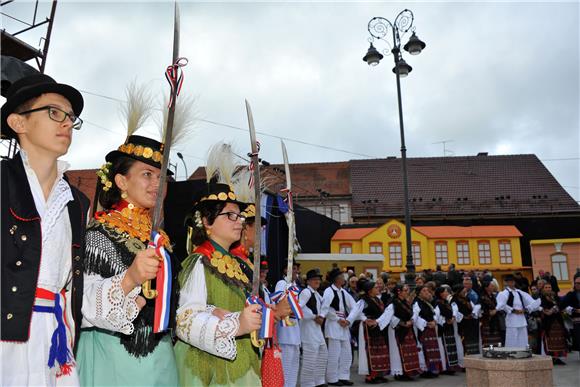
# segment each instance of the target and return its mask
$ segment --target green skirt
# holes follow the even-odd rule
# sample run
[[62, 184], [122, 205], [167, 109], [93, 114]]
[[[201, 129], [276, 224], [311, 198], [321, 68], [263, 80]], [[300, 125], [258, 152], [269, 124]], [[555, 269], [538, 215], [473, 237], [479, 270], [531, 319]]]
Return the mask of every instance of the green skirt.
[[[225, 378], [224, 383], [218, 383], [213, 377], [209, 384], [204, 383], [198, 374], [196, 375], [187, 363], [187, 352], [192, 349], [196, 351], [204, 352], [196, 348], [191, 348], [190, 345], [178, 340], [174, 347], [176, 359], [178, 365], [179, 381], [179, 386], [201, 386], [205, 387], [210, 386], [227, 386], [250, 387], [261, 387], [261, 381], [259, 376], [253, 368], [249, 368], [243, 375], [234, 381], [230, 381], [228, 376]], [[227, 373], [226, 367], [218, 370], [207, 370], [213, 366], [210, 364], [198, 364], [197, 372], [202, 374], [204, 369], [212, 374], [215, 372]], [[259, 361], [256, 355], [256, 361]]]
[[177, 370], [171, 337], [167, 335], [161, 340], [153, 352], [145, 357], [137, 358], [129, 354], [121, 343], [119, 337], [108, 332], [95, 329], [81, 330], [81, 334], [76, 358], [81, 386], [178, 386]]

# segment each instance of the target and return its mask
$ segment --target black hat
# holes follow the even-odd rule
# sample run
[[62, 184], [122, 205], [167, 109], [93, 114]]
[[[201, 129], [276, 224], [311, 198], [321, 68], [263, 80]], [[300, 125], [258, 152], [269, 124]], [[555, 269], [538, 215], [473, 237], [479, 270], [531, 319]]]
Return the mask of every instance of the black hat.
[[310, 270], [306, 273], [306, 280], [308, 280], [316, 278], [322, 279], [322, 276], [318, 268]]
[[[117, 149], [108, 153], [105, 158], [107, 162], [113, 162], [120, 157], [125, 157], [140, 161], [156, 168], [161, 169], [161, 165], [163, 157], [164, 144], [149, 138], [137, 135], [133, 135], [128, 137], [124, 143]], [[166, 173], [171, 176], [174, 173], [169, 170]]]
[[515, 281], [515, 278], [513, 274], [506, 274], [503, 278], [504, 282], [511, 281]]
[[222, 202], [237, 204], [242, 212], [246, 208], [247, 204], [238, 200], [236, 195], [228, 184], [210, 182], [198, 192], [194, 200], [194, 211], [198, 207], [205, 204], [210, 204]]
[[328, 274], [328, 278], [329, 282], [333, 283], [337, 277], [343, 273], [339, 268], [333, 268]]
[[54, 79], [44, 74], [35, 74], [20, 79], [12, 84], [8, 90], [6, 96], [6, 101], [1, 109], [1, 131], [2, 137], [11, 138], [16, 138], [16, 134], [10, 127], [7, 122], [8, 117], [17, 107], [31, 99], [46, 93], [55, 93], [63, 96], [70, 102], [73, 111], [76, 116], [80, 115], [83, 109], [84, 103], [83, 98], [80, 92], [69, 85], [57, 83]]
[[362, 278], [361, 280], [360, 278], [357, 284], [357, 288], [360, 290], [358, 291], [362, 291], [366, 293], [368, 292], [375, 287], [375, 281], [369, 280], [365, 278]]

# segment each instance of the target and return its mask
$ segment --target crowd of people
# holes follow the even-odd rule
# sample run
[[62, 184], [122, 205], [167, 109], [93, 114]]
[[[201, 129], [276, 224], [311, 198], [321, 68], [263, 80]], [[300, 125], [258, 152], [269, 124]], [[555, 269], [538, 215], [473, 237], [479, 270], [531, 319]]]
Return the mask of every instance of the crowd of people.
[[[299, 322], [309, 333], [304, 335], [303, 346], [312, 342], [313, 332], [317, 334], [319, 347], [316, 359], [327, 358], [326, 382], [330, 385], [351, 385], [349, 370], [354, 350], [358, 351], [358, 371], [369, 384], [384, 383], [388, 375], [403, 381], [412, 380], [416, 377], [434, 378], [441, 374], [451, 375], [464, 370], [464, 355], [480, 354], [485, 347], [503, 347], [531, 349], [533, 353], [551, 356], [555, 365], [565, 365], [563, 360], [570, 350], [580, 350], [580, 272], [574, 276], [574, 289], [562, 298], [553, 290], [548, 272], [530, 283], [521, 273], [504, 275], [505, 289], [500, 291], [497, 281], [490, 272], [459, 272], [452, 266], [446, 274], [438, 267], [436, 272], [426, 271], [417, 276], [413, 288], [382, 272], [376, 279], [369, 272], [357, 275], [351, 270], [343, 272], [335, 266], [323, 280], [317, 270], [307, 272], [305, 288], [300, 298], [301, 304], [308, 313], [308, 319]], [[308, 383], [312, 378], [307, 367], [312, 362], [305, 349], [301, 382], [303, 386], [319, 385], [323, 383]], [[317, 305], [307, 303], [315, 296], [318, 301]], [[323, 337], [327, 338], [325, 351]]]
[[[267, 262], [255, 270], [260, 273], [261, 287], [254, 289], [254, 267], [250, 252], [255, 240], [258, 215], [248, 182], [251, 168], [235, 168], [231, 147], [221, 143], [212, 148], [206, 165], [207, 181], [192, 197], [179, 225], [187, 229], [187, 257], [172, 257], [173, 241], [163, 230], [154, 228], [152, 211], [161, 202], [164, 143], [134, 134], [148, 117], [140, 92], [128, 96], [126, 141], [106, 154], [104, 165], [100, 168], [96, 201], [99, 210], [89, 217], [89, 200], [77, 189], [70, 185], [64, 174], [69, 165], [58, 159], [70, 149], [73, 130], [82, 127], [83, 96], [77, 90], [40, 73], [12, 83], [2, 110], [2, 135], [18, 142], [19, 152], [11, 159], [2, 161], [1, 315], [1, 385], [157, 385], [332, 386], [350, 385], [353, 348], [357, 348], [359, 370], [369, 383], [385, 382], [390, 374], [399, 380], [411, 380], [418, 375], [427, 378], [462, 371], [464, 355], [480, 353], [482, 346], [497, 345], [524, 347], [531, 343], [537, 352], [548, 354], [559, 364], [567, 351], [568, 315], [572, 316], [574, 341], [578, 350], [580, 319], [580, 276], [574, 278], [574, 290], [560, 300], [549, 275], [533, 283], [531, 296], [522, 279], [505, 277], [506, 289], [500, 291], [491, 273], [463, 274], [454, 270], [423, 273], [413, 288], [383, 274], [378, 278], [350, 275], [335, 267], [324, 276], [315, 268], [301, 278], [298, 265], [272, 288], [266, 283]], [[149, 282], [157, 279], [155, 292]]]

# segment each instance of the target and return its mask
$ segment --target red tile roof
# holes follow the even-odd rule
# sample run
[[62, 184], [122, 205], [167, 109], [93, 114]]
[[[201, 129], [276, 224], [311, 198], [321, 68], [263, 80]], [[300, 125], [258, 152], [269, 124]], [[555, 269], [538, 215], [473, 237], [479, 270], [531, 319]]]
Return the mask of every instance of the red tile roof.
[[[466, 215], [470, 216], [575, 213], [580, 213], [580, 206], [564, 189], [535, 155], [514, 155], [492, 156], [475, 156], [416, 158], [407, 158], [410, 208], [412, 216], [431, 216], [442, 217], [450, 215]], [[403, 217], [404, 207], [401, 158], [386, 158], [388, 159], [351, 160], [352, 213], [353, 217], [363, 219], [371, 216], [380, 218]], [[368, 200], [379, 201], [371, 205], [362, 203]]]
[[336, 241], [339, 240], [360, 240], [367, 235], [377, 228], [346, 228], [337, 230], [335, 234], [333, 235], [332, 240]]
[[411, 228], [430, 238], [482, 238], [521, 237], [522, 235], [518, 229], [514, 226], [506, 225], [500, 225], [496, 226], [470, 226], [466, 227], [454, 226], [417, 226]]

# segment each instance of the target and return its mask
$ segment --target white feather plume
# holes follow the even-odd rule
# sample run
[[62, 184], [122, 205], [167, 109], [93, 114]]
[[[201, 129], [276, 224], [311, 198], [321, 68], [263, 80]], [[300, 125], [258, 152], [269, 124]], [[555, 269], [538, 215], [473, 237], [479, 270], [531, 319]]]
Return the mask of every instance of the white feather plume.
[[250, 178], [252, 172], [249, 170], [248, 166], [240, 166], [237, 171], [234, 177], [233, 182], [234, 186], [234, 190], [239, 200], [245, 203], [255, 203], [255, 192], [254, 187], [250, 188], [249, 184]]
[[137, 85], [136, 81], [132, 81], [126, 88], [126, 93], [127, 103], [121, 105], [121, 112], [127, 124], [127, 137], [128, 137], [134, 134], [136, 130], [143, 126], [152, 113], [152, 99], [150, 91], [146, 85]]
[[[173, 124], [171, 144], [172, 148], [176, 145], [180, 145], [190, 137], [194, 132], [198, 114], [196, 102], [196, 97], [180, 95], [177, 99], [175, 106], [174, 120]], [[162, 123], [158, 126], [162, 129], [160, 131], [162, 142], [165, 137], [167, 127], [168, 107], [168, 99], [166, 96], [163, 101], [163, 108]]]
[[206, 167], [206, 178], [208, 182], [214, 178], [218, 183], [227, 184], [231, 187], [233, 186], [232, 177], [234, 173], [236, 166], [234, 162], [234, 155], [232, 149], [231, 144], [220, 142], [218, 142], [211, 147], [208, 153]]

